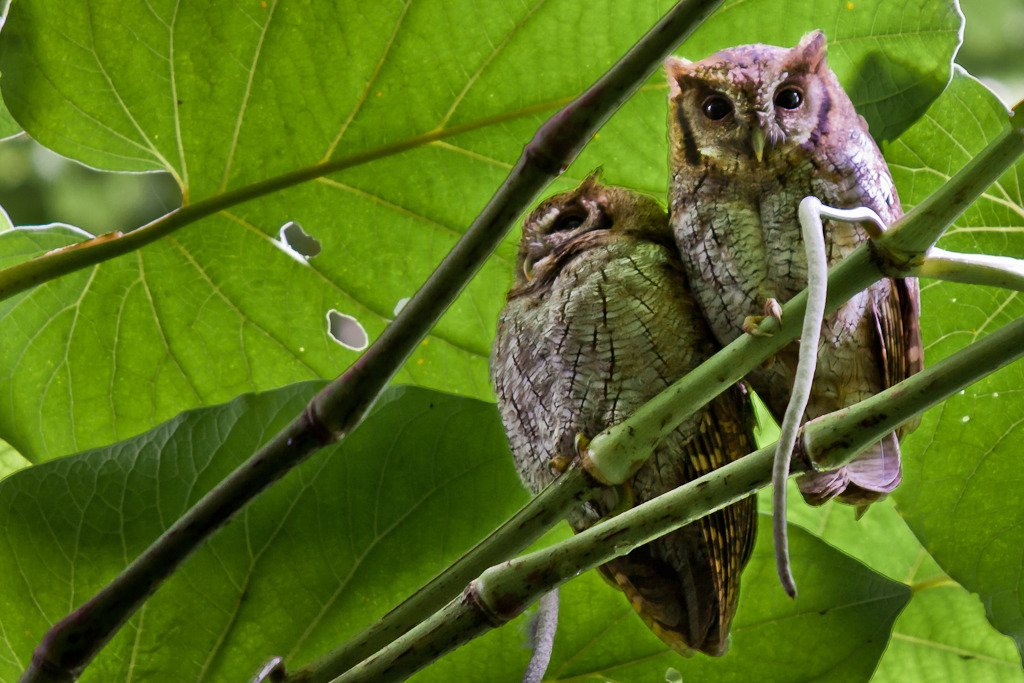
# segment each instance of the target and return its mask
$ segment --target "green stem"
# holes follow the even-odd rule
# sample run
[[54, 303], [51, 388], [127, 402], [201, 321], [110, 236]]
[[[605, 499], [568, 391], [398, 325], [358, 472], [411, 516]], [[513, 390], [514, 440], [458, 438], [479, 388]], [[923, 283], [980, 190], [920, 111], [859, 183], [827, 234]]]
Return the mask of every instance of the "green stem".
[[[579, 574], [627, 552], [626, 544], [640, 545], [739, 499], [769, 483], [775, 448], [771, 445], [644, 504], [629, 510], [545, 550], [528, 554], [487, 570], [457, 599], [373, 658], [338, 679], [338, 683], [389, 683], [403, 680], [439, 657], [491, 629], [505, 624], [542, 595]], [[804, 464], [795, 464], [795, 473], [806, 468]]]
[[[206, 539], [256, 496], [317, 450], [339, 439], [357, 426], [380, 392], [505, 235], [513, 221], [529, 206], [536, 194], [573, 161], [598, 128], [636, 90], [674, 46], [693, 31], [723, 0], [683, 0], [592, 86], [541, 126], [494, 197], [416, 294], [359, 360], [314, 398], [304, 411], [267, 445], [201, 499], [106, 587], [48, 630], [20, 681], [73, 681], [138, 608]], [[324, 174], [327, 166], [341, 161], [326, 163], [186, 207], [167, 217], [162, 229], [191, 215], [212, 213], [227, 204], [285, 187]], [[74, 269], [91, 264], [74, 260], [121, 240], [116, 238], [50, 254]], [[42, 273], [29, 270], [20, 281], [21, 290], [39, 282]]]
[[[437, 658], [481, 634], [510, 621], [541, 595], [582, 573], [739, 500], [770, 483], [776, 447], [768, 446], [550, 547], [487, 569], [459, 598], [375, 656], [338, 680], [344, 683], [401, 681]], [[853, 407], [823, 416], [805, 425], [802, 456], [809, 453], [820, 466], [830, 469], [846, 464], [864, 448], [893, 430], [900, 423], [1024, 355], [1024, 316], [884, 392]], [[810, 469], [806, 456], [795, 459], [792, 474]]]
[[847, 462], [851, 452], [855, 455], [910, 419], [981, 378], [1024, 356], [1024, 317], [1021, 317], [898, 384], [856, 404], [804, 424], [803, 451], [818, 469], [833, 469]]
[[574, 465], [537, 495], [520, 511], [439, 575], [378, 621], [333, 651], [296, 671], [285, 679], [290, 683], [324, 683], [332, 680], [407, 632], [439, 610], [487, 568], [521, 551], [564, 517], [569, 510], [592, 497], [598, 488], [580, 468]]
[[1024, 291], [1024, 260], [981, 254], [964, 254], [946, 251], [933, 246], [920, 265], [912, 271], [917, 277], [931, 278], [963, 283], [998, 287], [1018, 291]]
[[[702, 407], [799, 336], [807, 302], [807, 290], [803, 290], [783, 306], [781, 327], [772, 317], [765, 318], [760, 327], [761, 335], [744, 334], [639, 409], [629, 418], [605, 430], [591, 440], [587, 448], [590, 464], [587, 469], [599, 480], [609, 484], [619, 484], [629, 479], [643, 462], [632, 454], [647, 452], [686, 417]], [[874, 262], [868, 246], [864, 244], [842, 261], [829, 270], [826, 314], [833, 312], [843, 303], [882, 277], [882, 272]]]
[[940, 188], [893, 225], [876, 242], [879, 250], [898, 272], [903, 272], [910, 266], [918, 265], [926, 253], [938, 240], [952, 222], [1013, 164], [1024, 152], [1024, 128], [1010, 126], [1005, 129]]
[[322, 162], [186, 205], [146, 225], [118, 236], [106, 236], [56, 250], [22, 263], [0, 270], [0, 301], [27, 289], [87, 267], [95, 265], [139, 249], [182, 228], [223, 210], [327, 175], [394, 155], [470, 131], [567, 105], [573, 98], [563, 98], [453, 127], [440, 129], [342, 158]]
[[[797, 338], [806, 307], [807, 293], [805, 289], [784, 305], [781, 327], [770, 317], [761, 324], [760, 331], [770, 336], [743, 335], [720, 352], [636, 411], [631, 417], [595, 436], [589, 444], [584, 465], [595, 478], [607, 484], [619, 484], [629, 479], [644, 461], [632, 454], [647, 452], [684, 419], [745, 376], [760, 363]], [[925, 262], [924, 255], [957, 217], [1024, 153], [1024, 128], [1010, 126], [989, 143], [981, 153], [925, 200], [891, 226], [879, 237], [863, 245], [829, 271], [826, 314], [835, 311], [839, 305], [884, 276], [905, 277]]]

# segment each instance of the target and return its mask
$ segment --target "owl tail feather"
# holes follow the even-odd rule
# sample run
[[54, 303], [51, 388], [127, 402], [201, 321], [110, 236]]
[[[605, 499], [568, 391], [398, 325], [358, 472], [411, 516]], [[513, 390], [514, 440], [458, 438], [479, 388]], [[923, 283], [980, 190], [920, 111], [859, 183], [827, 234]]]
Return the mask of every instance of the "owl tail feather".
[[710, 575], [702, 577], [693, 574], [703, 563], [693, 556], [688, 567], [677, 570], [651, 550], [649, 545], [634, 550], [601, 566], [599, 570], [604, 579], [625, 594], [630, 604], [649, 628], [664, 642], [677, 652], [685, 656], [692, 656], [695, 650], [713, 656], [723, 656], [729, 647], [729, 623], [720, 624], [722, 609], [718, 602], [720, 596], [732, 601], [731, 609], [726, 610], [730, 623], [736, 595], [718, 596]]
[[844, 503], [859, 506], [862, 515], [866, 506], [881, 499], [898, 486], [902, 478], [900, 451], [896, 433], [890, 433], [854, 458], [849, 464], [835, 470], [807, 473], [797, 478], [797, 483], [807, 503], [813, 505], [821, 505], [834, 497]]

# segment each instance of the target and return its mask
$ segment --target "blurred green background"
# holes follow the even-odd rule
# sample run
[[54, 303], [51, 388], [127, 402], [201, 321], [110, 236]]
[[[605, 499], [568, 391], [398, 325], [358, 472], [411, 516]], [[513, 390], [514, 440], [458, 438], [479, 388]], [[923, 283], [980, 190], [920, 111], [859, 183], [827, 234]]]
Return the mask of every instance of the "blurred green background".
[[[94, 234], [133, 229], [166, 213], [180, 204], [180, 192], [168, 175], [163, 173], [132, 174], [99, 172], [58, 156], [23, 135], [0, 142], [0, 205], [6, 210], [14, 225], [36, 225], [58, 222], [73, 224]], [[961, 7], [967, 18], [964, 40], [957, 62], [996, 91], [1009, 107], [1024, 98], [1024, 0], [962, 0]]]

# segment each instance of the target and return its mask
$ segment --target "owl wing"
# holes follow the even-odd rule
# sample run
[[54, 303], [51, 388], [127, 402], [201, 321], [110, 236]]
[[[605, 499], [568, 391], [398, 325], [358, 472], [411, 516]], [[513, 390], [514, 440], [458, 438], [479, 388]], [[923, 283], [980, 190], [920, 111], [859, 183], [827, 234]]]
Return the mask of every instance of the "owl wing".
[[[756, 499], [748, 498], [664, 536], [600, 567], [600, 573], [622, 592], [650, 629], [676, 651], [686, 654], [695, 649], [717, 657], [728, 650], [729, 630], [737, 603], [741, 573], [750, 556], [756, 534]], [[757, 448], [752, 437], [753, 417], [747, 397], [734, 387], [671, 433], [634, 477], [632, 485], [633, 504], [641, 504], [746, 455]], [[653, 358], [664, 359], [668, 374], [656, 383], [675, 381], [715, 351], [711, 333], [697, 310], [696, 304], [689, 296], [681, 265], [673, 257], [656, 269], [643, 268], [645, 279], [633, 293], [634, 305], [623, 306], [624, 318], [641, 317], [652, 345], [647, 359], [637, 355], [638, 366], [631, 368], [634, 377], [640, 377]], [[653, 291], [676, 291], [678, 296], [649, 299], [649, 308], [638, 303]], [[665, 320], [682, 320], [686, 329], [673, 329]], [[616, 329], [629, 329], [630, 323], [623, 319]], [[629, 302], [631, 295], [625, 291], [622, 299]], [[693, 349], [681, 356], [680, 347]]]
[[[877, 360], [883, 385], [879, 390], [893, 386], [923, 368], [923, 351], [920, 327], [920, 293], [917, 278], [891, 278], [879, 281], [870, 288], [869, 322], [874, 332], [874, 346], [871, 350]], [[887, 435], [858, 455], [844, 467], [830, 471], [805, 474], [797, 479], [805, 499], [812, 504], [820, 504], [838, 495], [846, 503], [865, 506], [879, 499], [895, 488], [901, 482], [901, 459], [899, 437], [913, 430], [919, 422], [919, 418], [909, 422], [895, 432]], [[881, 153], [870, 138], [866, 122], [859, 116], [859, 129], [850, 132], [859, 141], [855, 146], [863, 155], [856, 158], [864, 167], [852, 169], [853, 176], [862, 179], [854, 185], [851, 195], [841, 198], [847, 206], [870, 206], [888, 226], [902, 216], [902, 208], [892, 179]]]
[[[558, 351], [552, 355], [552, 370], [556, 370], [555, 405], [564, 405], [552, 446], [560, 453], [573, 449], [577, 433], [589, 437], [631, 416], [634, 411], [714, 352], [711, 337], [688, 290], [680, 263], [668, 246], [633, 236], [622, 236], [589, 253], [587, 260], [573, 263], [553, 290], [553, 323], [543, 345], [553, 345]], [[584, 513], [570, 516], [570, 522], [578, 532], [621, 506], [614, 496], [599, 496], [584, 507]], [[678, 429], [683, 433], [694, 433], [700, 418], [692, 415]], [[646, 500], [645, 491], [633, 491], [642, 500]], [[655, 494], [668, 490], [663, 486]]]
[[[637, 408], [713, 353], [713, 340], [688, 291], [681, 265], [669, 246], [632, 236], [623, 236], [576, 255], [542, 296], [519, 296], [506, 307], [501, 319], [492, 368], [507, 430], [522, 478], [535, 491], [553, 477], [545, 463], [555, 455], [573, 455], [573, 441], [579, 432], [589, 437], [631, 415]], [[724, 653], [738, 592], [739, 575], [750, 556], [756, 524], [753, 498], [698, 521], [600, 567], [601, 574], [624, 593], [646, 624], [668, 644], [682, 653], [697, 649], [716, 655]], [[666, 438], [628, 486], [636, 503], [644, 502], [752, 451], [750, 408], [744, 396], [729, 391], [702, 412], [690, 417]], [[601, 495], [570, 513], [569, 521], [576, 532], [585, 529], [618, 507], [614, 495]]]
[[[882, 365], [885, 388], [891, 387], [923, 369], [923, 351], [920, 327], [920, 302], [919, 285], [916, 278], [895, 278], [889, 280], [888, 296], [872, 301], [872, 316], [876, 333], [876, 345]], [[913, 431], [919, 420], [909, 423], [900, 430], [900, 435]]]
[[[878, 360], [884, 388], [891, 387], [922, 368], [922, 356], [919, 320], [919, 290], [916, 278], [896, 278], [879, 281], [869, 289], [871, 296], [869, 315], [874, 331], [874, 355]], [[899, 438], [916, 427], [919, 418], [908, 423], [895, 432], [889, 433], [859, 454], [845, 466], [835, 470], [805, 474], [797, 481], [806, 499], [813, 504], [820, 504], [837, 495], [845, 503], [861, 506], [861, 511], [894, 489], [902, 480]]]
[[[611, 584], [624, 592], [631, 604], [651, 630], [676, 651], [685, 654], [695, 649], [718, 657], [728, 650], [730, 625], [737, 605], [741, 572], [751, 555], [756, 535], [757, 514], [755, 498], [749, 497], [666, 535], [602, 566], [599, 571]], [[749, 403], [738, 390], [731, 390], [718, 398], [704, 410], [696, 433], [673, 433], [649, 463], [653, 465], [638, 473], [638, 479], [651, 478], [656, 467], [667, 491], [737, 459], [754, 450]], [[668, 472], [664, 472], [666, 461], [671, 461]]]
[[[565, 263], [558, 276], [542, 288], [526, 288], [509, 300], [500, 317], [491, 368], [499, 406], [521, 478], [535, 493], [553, 478], [546, 464], [556, 456], [573, 457], [576, 434], [590, 437], [631, 415], [636, 409], [707, 356], [707, 348], [695, 348], [696, 343], [709, 343], [688, 326], [697, 313], [680, 270], [666, 266], [672, 254], [666, 247], [622, 234], [605, 244], [594, 244]], [[595, 515], [607, 514], [615, 505], [612, 501]], [[587, 525], [583, 520], [577, 520], [577, 530]]]
[[[885, 388], [891, 387], [923, 369], [923, 349], [920, 326], [920, 290], [917, 278], [892, 278], [876, 285], [873, 290], [885, 295], [872, 297], [872, 314], [876, 338], [876, 349], [880, 359]], [[860, 203], [870, 207], [881, 216], [886, 225], [890, 225], [903, 215], [901, 204], [889, 170], [879, 149], [871, 142], [872, 153], [866, 164], [869, 172], [861, 175], [874, 182], [859, 181], [856, 190]], [[862, 117], [858, 117], [864, 146], [870, 138], [867, 123]], [[912, 431], [920, 420], [916, 420], [900, 429], [898, 435]]]

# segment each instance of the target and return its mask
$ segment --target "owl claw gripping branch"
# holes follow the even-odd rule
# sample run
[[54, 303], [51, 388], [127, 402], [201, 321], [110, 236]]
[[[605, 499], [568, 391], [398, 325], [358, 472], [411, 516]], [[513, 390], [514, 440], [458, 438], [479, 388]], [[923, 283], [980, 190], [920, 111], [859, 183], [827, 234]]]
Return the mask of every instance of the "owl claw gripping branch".
[[[754, 44], [726, 49], [696, 63], [671, 57], [665, 62], [669, 83], [670, 199], [671, 223], [691, 286], [717, 340], [724, 346], [743, 333], [742, 321], [759, 314], [769, 299], [787, 301], [807, 285], [807, 264], [796, 210], [804, 196], [814, 196], [826, 205], [839, 208], [866, 207], [878, 214], [883, 224], [890, 224], [903, 214], [890, 173], [866, 126], [825, 61], [826, 38], [815, 30], [791, 48]], [[856, 403], [921, 370], [923, 361], [919, 322], [919, 287], [915, 278], [890, 278], [879, 281], [824, 318], [817, 358], [817, 371], [804, 417], [811, 419]], [[806, 501], [818, 505], [834, 497], [851, 504], [864, 505], [881, 498], [901, 482], [898, 436], [902, 430], [886, 436], [839, 470], [804, 474], [797, 480]], [[778, 352], [775, 364], [752, 372], [748, 379], [778, 419], [785, 411], [793, 381], [798, 347], [795, 343]], [[870, 237], [863, 226], [826, 219], [823, 224], [828, 264], [833, 265]]]
[[[525, 220], [519, 256], [521, 267], [501, 315], [491, 365], [499, 407], [519, 474], [534, 493], [554, 479], [551, 461], [576, 456], [578, 444], [616, 423], [714, 353], [717, 347], [688, 289], [665, 212], [654, 199], [625, 189], [600, 185], [595, 172], [575, 190], [547, 199]], [[747, 498], [602, 565], [601, 574], [625, 595], [644, 621], [660, 638], [682, 654], [694, 649], [716, 656], [725, 653], [742, 570], [750, 556], [756, 529], [755, 500]], [[605, 490], [569, 515], [570, 524], [578, 532], [627, 507], [640, 504], [753, 451], [751, 410], [744, 396], [737, 390], [726, 392], [670, 433], [626, 485]]]

